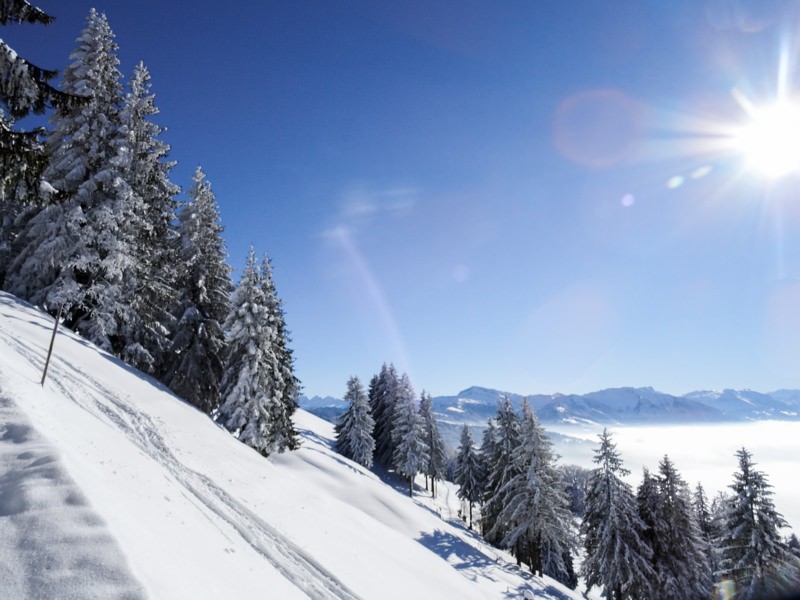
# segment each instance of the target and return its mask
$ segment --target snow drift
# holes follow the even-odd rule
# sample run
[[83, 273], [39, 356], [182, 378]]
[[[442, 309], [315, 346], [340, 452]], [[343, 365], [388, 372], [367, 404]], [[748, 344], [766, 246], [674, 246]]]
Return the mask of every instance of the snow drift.
[[0, 598], [207, 598], [259, 596], [269, 598], [515, 598], [532, 589], [541, 597], [571, 598], [579, 596], [548, 579], [541, 581], [505, 562], [507, 555], [486, 546], [457, 522], [454, 492], [444, 485], [438, 504], [422, 493], [412, 501], [374, 475], [331, 451], [332, 425], [300, 410], [295, 417], [304, 444], [299, 451], [266, 459], [234, 439], [203, 414], [173, 396], [164, 387], [69, 332], [59, 332], [46, 384], [38, 385], [53, 321], [47, 315], [7, 294], [0, 294]]

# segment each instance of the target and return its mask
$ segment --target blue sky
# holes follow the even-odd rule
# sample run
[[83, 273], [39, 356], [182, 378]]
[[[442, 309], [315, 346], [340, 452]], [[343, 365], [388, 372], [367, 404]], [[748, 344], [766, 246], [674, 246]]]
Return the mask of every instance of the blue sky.
[[117, 40], [125, 75], [142, 59], [150, 70], [165, 139], [178, 163], [172, 180], [187, 189], [196, 164], [202, 165], [219, 201], [232, 266], [242, 266], [250, 244], [270, 254], [293, 340], [297, 370], [307, 395], [342, 395], [349, 375], [367, 380], [388, 360], [410, 375], [414, 386], [440, 396], [477, 384], [521, 393], [584, 392], [614, 386], [651, 386], [671, 393], [739, 386], [763, 391], [800, 386], [800, 215], [795, 174], [769, 181], [748, 170], [725, 132], [747, 120], [741, 97], [759, 106], [792, 89], [795, 65], [780, 61], [796, 46], [798, 15], [789, 2], [729, 0], [555, 1], [256, 2], [40, 0], [39, 6], [58, 19], [51, 27], [9, 26], [1, 33], [22, 55], [46, 67], [64, 69], [91, 6], [106, 13]]

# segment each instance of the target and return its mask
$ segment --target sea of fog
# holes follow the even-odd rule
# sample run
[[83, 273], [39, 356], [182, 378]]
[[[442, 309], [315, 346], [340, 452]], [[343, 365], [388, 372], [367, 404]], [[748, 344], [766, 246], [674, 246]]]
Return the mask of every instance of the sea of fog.
[[[744, 423], [653, 426], [609, 426], [626, 468], [631, 471], [628, 481], [635, 487], [640, 483], [644, 466], [656, 473], [659, 461], [666, 453], [692, 489], [701, 482], [710, 500], [720, 490], [727, 491], [738, 465], [735, 452], [743, 446], [751, 453], [758, 469], [765, 473], [773, 489], [776, 508], [786, 519], [795, 532], [800, 533], [800, 422], [772, 421], [758, 421]], [[599, 445], [597, 435], [600, 430], [577, 429], [573, 427], [548, 427], [549, 431], [569, 436], [573, 439], [554, 436], [555, 449], [561, 456], [560, 464], [574, 464], [591, 468], [595, 449]]]

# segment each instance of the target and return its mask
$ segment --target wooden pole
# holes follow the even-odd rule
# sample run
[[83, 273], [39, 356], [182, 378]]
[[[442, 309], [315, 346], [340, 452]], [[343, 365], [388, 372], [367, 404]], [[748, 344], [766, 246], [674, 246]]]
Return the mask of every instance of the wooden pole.
[[57, 314], [55, 318], [55, 322], [50, 342], [46, 360], [41, 381], [41, 385], [43, 386], [45, 381], [53, 349], [54, 343], [58, 328], [62, 312], [63, 305], [62, 303], [59, 307]]

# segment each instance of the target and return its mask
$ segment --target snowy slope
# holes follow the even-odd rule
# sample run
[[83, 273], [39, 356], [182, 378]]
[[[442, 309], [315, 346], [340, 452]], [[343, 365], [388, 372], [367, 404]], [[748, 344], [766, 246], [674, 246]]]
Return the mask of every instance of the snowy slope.
[[223, 597], [306, 598], [515, 598], [528, 586], [549, 599], [579, 597], [552, 581], [540, 582], [503, 561], [508, 557], [486, 547], [456, 523], [445, 522], [429, 498], [408, 499], [370, 473], [330, 451], [332, 426], [300, 410], [296, 422], [303, 435], [303, 449], [267, 460], [234, 439], [199, 412], [173, 397], [161, 386], [70, 333], [59, 333], [46, 385], [38, 385], [52, 322], [45, 315], [6, 294], [0, 296], [0, 598], [219, 598]]

